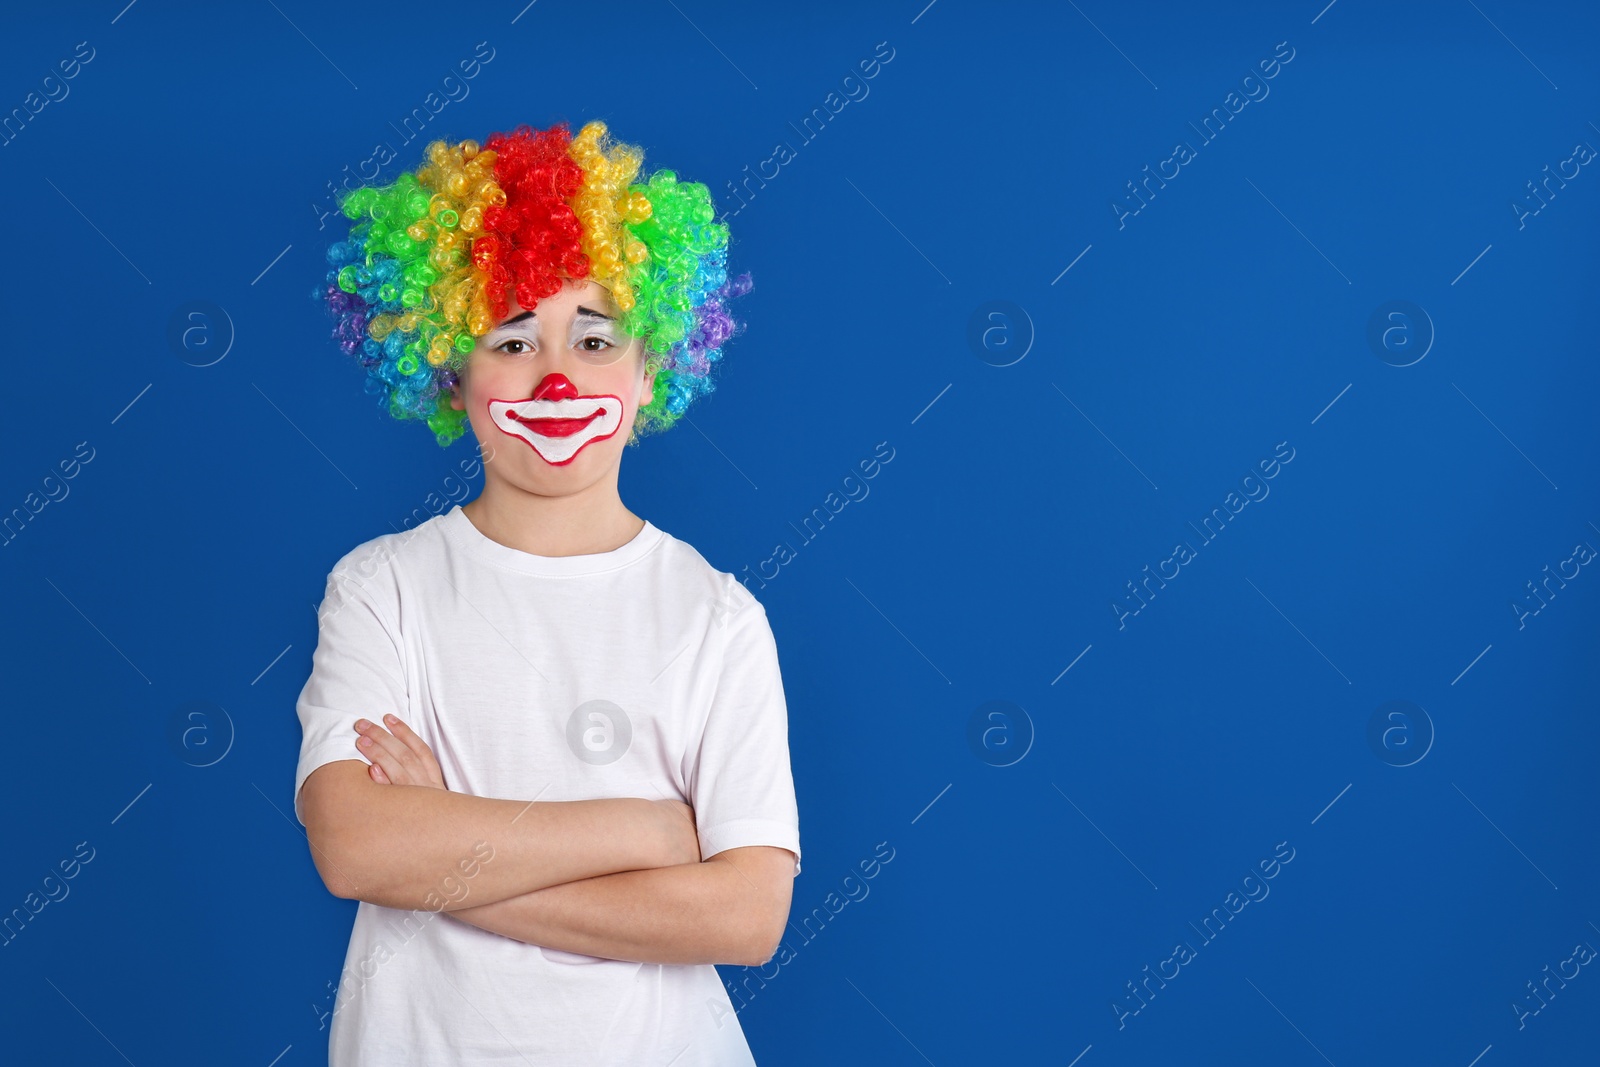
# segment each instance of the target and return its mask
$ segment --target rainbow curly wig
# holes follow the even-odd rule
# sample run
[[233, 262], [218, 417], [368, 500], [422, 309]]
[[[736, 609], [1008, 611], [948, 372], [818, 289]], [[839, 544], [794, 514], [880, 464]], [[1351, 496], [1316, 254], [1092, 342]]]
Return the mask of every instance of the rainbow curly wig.
[[331, 336], [367, 369], [366, 388], [394, 418], [424, 420], [442, 447], [454, 442], [468, 428], [467, 413], [453, 409], [447, 400], [478, 339], [508, 314], [511, 295], [526, 310], [559, 291], [564, 277], [591, 278], [608, 289], [622, 314], [618, 324], [624, 334], [640, 338], [657, 374], [652, 402], [640, 406], [627, 442], [671, 428], [695, 398], [714, 391], [713, 366], [722, 358], [722, 345], [745, 325], [729, 315], [726, 302], [751, 290], [749, 273], [730, 279], [726, 267], [729, 227], [716, 219], [708, 188], [662, 168], [643, 178], [641, 148], [610, 141], [605, 123], [592, 120], [573, 138], [565, 121], [540, 131], [524, 125], [485, 141], [431, 142], [422, 165], [387, 184], [358, 187], [341, 196], [339, 206], [351, 223], [349, 236], [327, 248], [327, 279], [312, 294], [337, 320]]

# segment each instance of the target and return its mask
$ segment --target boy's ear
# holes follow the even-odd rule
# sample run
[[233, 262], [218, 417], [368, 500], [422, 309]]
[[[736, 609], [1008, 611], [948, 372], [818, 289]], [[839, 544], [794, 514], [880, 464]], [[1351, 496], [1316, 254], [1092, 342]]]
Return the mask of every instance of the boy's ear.
[[642, 384], [638, 407], [644, 407], [654, 401], [654, 384], [657, 373], [657, 367], [647, 354], [646, 359], [646, 371]]

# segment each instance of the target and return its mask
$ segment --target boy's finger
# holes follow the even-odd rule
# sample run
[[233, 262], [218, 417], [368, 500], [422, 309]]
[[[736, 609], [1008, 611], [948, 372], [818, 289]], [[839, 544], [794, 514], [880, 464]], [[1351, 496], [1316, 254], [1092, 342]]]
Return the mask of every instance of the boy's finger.
[[369, 773], [373, 780], [382, 784], [394, 784], [411, 782], [414, 776], [408, 772], [405, 766], [392, 750], [380, 750], [377, 744], [363, 744], [364, 738], [358, 738], [357, 745], [359, 752], [370, 760]]
[[382, 727], [365, 720], [357, 720], [366, 723], [365, 728], [359, 728], [359, 735], [356, 742], [359, 751], [375, 762], [381, 757], [390, 765], [391, 776], [415, 756], [406, 746]]
[[407, 725], [396, 716], [389, 714], [384, 716], [384, 722], [395, 737], [419, 755], [432, 756], [431, 748]]

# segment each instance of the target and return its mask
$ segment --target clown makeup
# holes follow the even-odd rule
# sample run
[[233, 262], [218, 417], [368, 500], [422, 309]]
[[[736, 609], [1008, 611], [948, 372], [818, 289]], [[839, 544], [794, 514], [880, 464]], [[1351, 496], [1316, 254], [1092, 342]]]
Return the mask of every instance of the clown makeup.
[[[576, 310], [570, 324], [568, 344], [583, 361], [593, 366], [610, 366], [631, 349], [632, 340], [621, 333], [612, 314], [581, 305]], [[534, 309], [517, 313], [488, 333], [484, 340], [488, 347], [511, 357], [531, 356], [538, 347], [545, 328]]]
[[619, 312], [604, 286], [592, 280], [567, 280], [558, 292], [540, 300], [535, 308], [525, 309], [513, 301], [504, 320], [480, 338], [452, 405], [461, 410], [473, 409], [470, 416], [479, 437], [516, 438], [550, 467], [566, 467], [589, 445], [628, 431], [634, 418], [634, 403], [647, 402], [654, 372], [643, 374], [643, 341], [620, 329]]
[[549, 464], [566, 465], [588, 444], [611, 437], [620, 427], [624, 410], [623, 400], [614, 395], [580, 395], [572, 382], [562, 373], [550, 373], [541, 379], [531, 399], [519, 401], [492, 399], [488, 401], [488, 412], [492, 421], [502, 432], [525, 441]]

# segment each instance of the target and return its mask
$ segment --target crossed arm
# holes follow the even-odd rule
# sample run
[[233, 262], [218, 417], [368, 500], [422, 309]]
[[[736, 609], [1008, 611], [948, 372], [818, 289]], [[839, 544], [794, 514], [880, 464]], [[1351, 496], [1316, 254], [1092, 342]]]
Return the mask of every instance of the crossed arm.
[[314, 861], [331, 893], [390, 907], [444, 911], [449, 917], [516, 940], [574, 953], [651, 963], [714, 963], [760, 965], [776, 952], [791, 902], [794, 854], [764, 845], [729, 849], [701, 861], [692, 810], [681, 802], [626, 798], [565, 802], [520, 802], [447, 791], [432, 751], [404, 722], [386, 715], [389, 729], [360, 719], [359, 759], [335, 761], [313, 771], [302, 787], [301, 802]]

